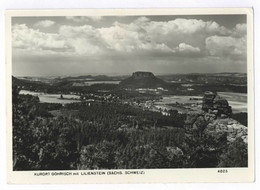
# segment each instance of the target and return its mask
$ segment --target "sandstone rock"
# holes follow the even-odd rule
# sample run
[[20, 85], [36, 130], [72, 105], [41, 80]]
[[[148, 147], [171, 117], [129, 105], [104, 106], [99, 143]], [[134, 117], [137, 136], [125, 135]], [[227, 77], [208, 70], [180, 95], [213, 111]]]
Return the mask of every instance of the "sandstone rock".
[[212, 123], [207, 126], [205, 130], [205, 132], [211, 135], [219, 136], [221, 134], [226, 133], [228, 142], [232, 142], [236, 139], [238, 138], [242, 138], [245, 143], [247, 143], [247, 127], [232, 119], [216, 119], [214, 122], [214, 124]]
[[212, 122], [216, 119], [216, 115], [214, 114], [207, 113], [204, 115], [204, 119], [208, 122]]
[[229, 106], [228, 101], [225, 99], [221, 97], [215, 93], [208, 91], [204, 93], [203, 101], [202, 106], [202, 110], [209, 113], [213, 113], [219, 116], [223, 115], [223, 118], [227, 118], [226, 117], [231, 115], [232, 111], [231, 106]]
[[199, 116], [196, 120], [193, 125], [193, 129], [196, 130], [203, 131], [206, 127], [208, 123], [206, 121], [203, 116]]
[[204, 94], [202, 108], [204, 111], [208, 112], [208, 110], [213, 108], [213, 101], [216, 95], [215, 93], [208, 91], [207, 90]]
[[[215, 138], [221, 137], [221, 139], [223, 135], [227, 135], [227, 140], [228, 142], [232, 142], [238, 138], [242, 138], [245, 143], [247, 143], [247, 135], [248, 137], [247, 131], [247, 127], [241, 124], [237, 121], [231, 118], [224, 118], [218, 117], [214, 114], [212, 114], [212, 110], [215, 110], [213, 109], [212, 108], [210, 113], [201, 113], [195, 112], [191, 114], [188, 114], [185, 123], [186, 134], [195, 134], [200, 135], [205, 134], [211, 136]], [[224, 103], [220, 106], [226, 105], [228, 104]]]
[[214, 108], [223, 107], [228, 107], [229, 105], [227, 100], [223, 98], [218, 95], [217, 94], [213, 100], [213, 106]]

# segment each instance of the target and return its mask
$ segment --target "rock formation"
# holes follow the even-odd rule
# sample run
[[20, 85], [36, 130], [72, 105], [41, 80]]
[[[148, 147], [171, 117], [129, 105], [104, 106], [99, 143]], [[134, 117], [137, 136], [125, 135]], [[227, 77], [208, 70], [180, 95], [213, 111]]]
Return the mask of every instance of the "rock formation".
[[232, 110], [230, 105], [229, 107], [228, 101], [225, 99], [221, 97], [218, 94], [208, 91], [204, 93], [203, 101], [202, 106], [202, 110], [209, 113], [215, 114], [218, 116], [227, 117], [225, 116], [229, 116], [232, 114]]
[[236, 138], [242, 138], [245, 143], [247, 143], [247, 138], [248, 134], [247, 131], [247, 127], [241, 124], [237, 121], [231, 118], [216, 118], [216, 115], [207, 113], [201, 114], [196, 114], [192, 113], [194, 114], [188, 114], [186, 119], [185, 124], [186, 135], [188, 136], [196, 134], [199, 136], [203, 134], [206, 134], [213, 137], [219, 137], [226, 133], [227, 137], [227, 141], [229, 142], [233, 142]]
[[226, 133], [227, 135], [227, 140], [228, 142], [232, 142], [235, 141], [236, 138], [242, 138], [245, 143], [249, 142], [248, 141], [247, 136], [247, 127], [234, 120], [230, 118], [225, 118], [227, 119], [218, 119], [213, 122], [208, 124], [204, 132], [213, 136], [216, 136], [220, 134]]
[[120, 82], [120, 86], [130, 88], [152, 88], [163, 87], [167, 86], [167, 83], [161, 79], [157, 78], [153, 73], [149, 72], [145, 72], [137, 71], [139, 72], [134, 72], [131, 77], [128, 78]]
[[248, 135], [247, 131], [247, 127], [241, 124], [237, 121], [229, 117], [232, 113], [231, 106], [229, 106], [228, 101], [215, 93], [211, 92], [205, 92], [203, 99], [202, 112], [190, 112], [187, 116], [185, 123], [186, 134], [188, 137], [195, 134], [199, 135], [206, 134], [213, 137], [220, 137], [226, 133], [228, 143], [229, 142], [234, 142], [237, 138], [241, 138], [246, 144]]
[[137, 71], [139, 72], [134, 72], [132, 75], [133, 78], [136, 79], [140, 79], [148, 77], [155, 77], [153, 73], [151, 72], [145, 72]]

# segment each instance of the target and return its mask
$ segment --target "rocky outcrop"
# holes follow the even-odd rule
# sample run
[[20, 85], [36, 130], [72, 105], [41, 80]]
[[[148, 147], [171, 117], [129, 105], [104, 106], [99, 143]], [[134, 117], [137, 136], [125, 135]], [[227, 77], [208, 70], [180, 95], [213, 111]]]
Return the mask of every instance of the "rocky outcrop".
[[247, 143], [248, 139], [247, 138], [247, 127], [234, 120], [230, 118], [225, 118], [227, 119], [217, 119], [213, 122], [208, 124], [204, 132], [213, 136], [218, 136], [225, 133], [227, 134], [227, 140], [228, 142], [232, 142], [236, 140], [238, 138], [242, 138], [245, 143]]
[[214, 114], [218, 116], [226, 117], [231, 115], [232, 114], [232, 110], [231, 107], [226, 99], [221, 97], [216, 93], [215, 93], [208, 91], [206, 92], [205, 93], [203, 98], [202, 109], [202, 110], [211, 114]]
[[227, 116], [231, 116], [232, 111], [229, 105], [227, 100], [212, 92], [205, 92], [203, 99], [202, 111], [200, 112], [197, 111], [188, 113], [186, 118], [185, 125], [186, 136], [196, 135], [200, 136], [204, 134], [217, 138], [226, 135], [227, 139], [227, 142], [234, 142], [237, 138], [241, 138], [246, 144], [248, 135], [247, 131], [247, 127], [241, 124], [237, 121]]
[[224, 135], [226, 135], [227, 139], [227, 142], [232, 142], [236, 140], [238, 138], [242, 138], [242, 139], [246, 144], [248, 135], [247, 131], [247, 127], [241, 124], [237, 121], [231, 118], [217, 118], [216, 114], [206, 113], [192, 112], [187, 115], [185, 123], [185, 132], [187, 136], [195, 135], [200, 136], [204, 134], [206, 134], [210, 136], [218, 138]]

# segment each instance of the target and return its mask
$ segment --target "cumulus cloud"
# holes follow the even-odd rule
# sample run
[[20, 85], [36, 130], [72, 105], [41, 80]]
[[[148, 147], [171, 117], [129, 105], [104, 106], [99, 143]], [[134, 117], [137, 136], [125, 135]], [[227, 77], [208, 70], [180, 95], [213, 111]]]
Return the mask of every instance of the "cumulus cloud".
[[87, 17], [94, 21], [101, 21], [103, 17], [101, 16], [91, 16]]
[[[81, 54], [83, 52], [83, 49], [88, 50], [88, 49], [95, 50], [98, 52], [111, 51], [126, 53], [134, 52], [142, 50], [149, 51], [154, 51], [173, 52], [166, 44], [162, 43], [158, 43], [147, 40], [145, 40], [145, 35], [138, 32], [139, 31], [128, 30], [125, 26], [115, 22], [114, 26], [105, 28], [100, 28], [96, 29], [89, 25], [77, 26], [71, 26], [65, 25], [61, 26], [59, 32], [61, 36], [65, 39], [70, 42], [71, 46], [75, 47], [76, 52]], [[80, 47], [73, 43], [75, 40], [81, 42]]]
[[235, 37], [242, 37], [246, 35], [247, 31], [247, 25], [245, 24], [236, 24], [236, 25], [232, 32], [232, 36]]
[[217, 23], [213, 21], [208, 21], [206, 22], [202, 20], [192, 19], [184, 19], [180, 18], [178, 19], [172, 20], [165, 22], [159, 22], [153, 21], [146, 25], [146, 28], [149, 33], [158, 33], [166, 35], [169, 34], [192, 34], [200, 32], [207, 33], [209, 33], [228, 34], [230, 31], [223, 26], [221, 26]]
[[69, 20], [80, 23], [83, 22], [89, 22], [90, 20], [94, 21], [98, 22], [96, 21], [100, 21], [102, 20], [102, 16], [66, 16], [66, 19]]
[[[154, 17], [120, 17], [117, 21], [117, 17], [74, 17], [58, 18], [61, 22], [52, 27], [55, 23], [48, 22], [48, 20], [41, 20], [31, 27], [31, 23], [25, 24], [21, 24], [21, 20], [14, 21], [12, 28], [13, 64], [14, 71], [19, 74], [22, 68], [26, 76], [31, 68], [31, 74], [35, 75], [36, 69], [40, 75], [44, 69], [46, 74], [59, 74], [67, 69], [66, 74], [82, 72], [122, 72], [128, 73], [137, 70], [148, 70], [165, 73], [173, 71], [176, 72], [216, 72], [231, 71], [246, 72], [247, 25], [242, 23], [237, 23], [233, 28], [229, 27], [225, 27], [214, 21], [206, 21], [198, 19], [192, 19], [178, 18], [170, 20], [158, 21], [159, 17], [154, 20]], [[196, 66], [191, 67], [192, 62]], [[112, 19], [116, 20], [111, 24]], [[60, 70], [64, 65], [64, 69]]]
[[192, 44], [200, 48], [205, 45], [205, 38], [214, 35], [222, 35], [226, 36], [231, 34], [231, 31], [223, 26], [221, 26], [217, 23], [213, 21], [208, 21], [206, 22], [202, 20], [192, 19], [186, 19], [180, 18], [168, 21], [160, 21], [162, 22], [154, 21], [150, 21], [150, 19], [146, 17], [140, 17], [131, 23], [127, 24], [115, 23], [115, 25], [125, 29], [132, 32], [137, 32], [140, 39], [143, 38], [143, 41], [149, 41], [157, 43], [161, 43], [166, 45], [170, 48], [173, 49], [181, 43]]
[[[229, 56], [242, 56], [246, 57], [246, 24], [238, 24], [232, 29], [228, 29], [213, 21], [206, 21], [195, 19], [187, 19], [179, 18], [167, 21], [153, 21], [146, 17], [140, 17], [127, 24], [126, 23], [114, 22], [111, 26], [101, 27], [97, 28], [89, 24], [77, 25], [78, 26], [68, 25], [61, 25], [56, 33], [46, 33], [30, 28], [22, 24], [13, 26], [13, 47], [19, 49], [35, 50], [55, 53], [56, 52], [60, 54], [62, 52], [87, 56], [114, 55], [141, 55], [145, 56], [150, 55], [172, 56], [176, 55], [188, 58], [190, 55]], [[77, 22], [84, 22], [90, 19], [102, 20], [102, 17], [80, 17], [71, 16], [65, 18]], [[47, 23], [47, 20], [44, 20], [37, 23]]]
[[159, 42], [156, 38], [152, 38], [144, 28], [143, 29], [141, 25], [138, 25], [142, 22], [146, 22], [146, 21], [143, 16], [141, 18], [128, 25], [115, 22], [113, 27], [105, 28], [98, 29], [98, 31], [107, 45], [108, 48], [114, 50], [124, 52], [129, 52], [150, 51], [155, 51], [171, 53], [175, 51], [167, 45], [165, 41]]
[[136, 49], [141, 48], [143, 44], [142, 43], [139, 38], [139, 33], [136, 31], [131, 31], [126, 28], [125, 25], [121, 25], [120, 23], [115, 23], [114, 26], [106, 28], [101, 28], [97, 30], [100, 34], [102, 37], [102, 38], [106, 43], [106, 47], [109, 49], [118, 51], [122, 51], [131, 52]]
[[241, 24], [236, 24], [236, 25], [235, 29], [244, 33], [245, 35], [247, 28], [247, 27], [245, 23]]
[[176, 49], [180, 52], [188, 52], [186, 53], [190, 52], [194, 52], [192, 53], [199, 52], [200, 52], [200, 48], [191, 46], [191, 45], [183, 43], [180, 43], [178, 47]]
[[36, 27], [46, 27], [44, 28], [52, 26], [56, 23], [54, 21], [48, 20], [44, 20], [40, 21], [36, 23], [35, 24]]
[[246, 38], [244, 37], [239, 38], [235, 38], [231, 36], [210, 36], [212, 37], [208, 37], [205, 41], [206, 45], [206, 47], [208, 50], [210, 55], [215, 56], [243, 56], [245, 59], [246, 55]]
[[247, 36], [246, 38], [247, 30], [247, 25], [244, 23], [240, 24], [240, 23], [233, 28], [228, 36], [222, 36], [218, 35], [210, 36], [205, 39], [206, 48], [209, 54], [209, 55], [219, 57], [229, 57], [230, 59], [237, 60], [244, 60], [246, 59], [247, 51]]
[[102, 53], [105, 45], [102, 41], [102, 37], [101, 36], [96, 30], [96, 29], [89, 25], [77, 26], [72, 26], [64, 25], [60, 27], [59, 32], [60, 36], [64, 39], [66, 39], [67, 43], [72, 47], [73, 47], [76, 53], [81, 54], [92, 55], [98, 53]]
[[38, 30], [36, 30], [29, 28], [24, 24], [17, 24], [13, 26], [12, 31], [12, 38], [13, 48], [14, 48], [33, 51], [34, 50], [42, 51], [47, 50], [66, 51], [66, 49], [69, 49], [69, 47], [65, 40], [60, 38], [59, 34], [45, 33]]

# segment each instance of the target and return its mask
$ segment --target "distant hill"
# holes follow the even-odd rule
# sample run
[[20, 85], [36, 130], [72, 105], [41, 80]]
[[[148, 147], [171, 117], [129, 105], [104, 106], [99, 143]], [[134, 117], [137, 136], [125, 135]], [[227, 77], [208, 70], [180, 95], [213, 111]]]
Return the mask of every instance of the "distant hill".
[[38, 85], [45, 84], [39, 81], [32, 81], [23, 79], [19, 79], [16, 77], [12, 76], [12, 84], [15, 85], [21, 86], [32, 85]]
[[164, 80], [165, 81], [181, 83], [202, 83], [207, 84], [205, 83], [216, 84], [242, 84], [246, 85], [247, 83], [247, 74], [245, 73], [191, 73], [189, 74], [174, 74], [162, 75], [158, 76], [159, 78]]
[[87, 81], [116, 81], [120, 80], [120, 81], [126, 78], [128, 76], [115, 76], [99, 75], [94, 76], [90, 75], [84, 75], [80, 76], [68, 77], [60, 78], [62, 77], [56, 78], [56, 80], [60, 80], [77, 81], [81, 81], [79, 80], [84, 81], [84, 80]]
[[126, 79], [121, 81], [120, 84], [121, 87], [136, 88], [148, 88], [163, 87], [167, 86], [167, 83], [163, 80], [158, 78], [151, 72], [147, 72], [137, 71], [139, 72], [134, 72], [131, 77], [130, 77]]
[[31, 90], [35, 90], [37, 89], [41, 91], [45, 91], [50, 85], [42, 82], [40, 81], [32, 81], [23, 79], [19, 79], [16, 77], [12, 76], [12, 86], [17, 86], [21, 89]]

